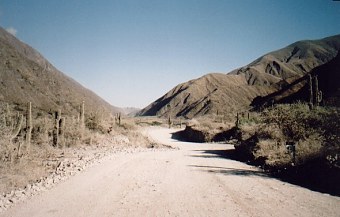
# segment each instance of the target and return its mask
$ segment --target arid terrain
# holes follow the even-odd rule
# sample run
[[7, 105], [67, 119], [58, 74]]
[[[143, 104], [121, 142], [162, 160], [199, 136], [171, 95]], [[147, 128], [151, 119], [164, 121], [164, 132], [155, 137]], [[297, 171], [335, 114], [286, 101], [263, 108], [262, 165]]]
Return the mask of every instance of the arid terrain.
[[[289, 87], [296, 80], [310, 73], [312, 69], [327, 63], [334, 59], [337, 55], [340, 48], [340, 35], [336, 35], [318, 40], [307, 40], [299, 41], [281, 49], [266, 54], [258, 58], [249, 64], [245, 66], [227, 73], [211, 73], [178, 85], [161, 97], [139, 112], [140, 115], [152, 116], [153, 115], [166, 117], [170, 115], [172, 116], [192, 118], [207, 115], [226, 115], [233, 113], [246, 111], [253, 107], [253, 100], [257, 97], [263, 97]], [[292, 95], [301, 89], [303, 85], [296, 85], [289, 93], [285, 92], [276, 95], [275, 102], [279, 101], [282, 97], [286, 97]], [[328, 70], [328, 76], [324, 79], [327, 83], [338, 76], [337, 70], [333, 66], [334, 70]], [[338, 84], [332, 85], [334, 88], [325, 95], [325, 101], [336, 93], [339, 88]], [[303, 97], [295, 98], [295, 100], [305, 101], [307, 93]]]
[[95, 164], [82, 172], [61, 182], [51, 189], [22, 201], [0, 214], [1, 217], [16, 216], [125, 216], [262, 216], [337, 216], [340, 212], [339, 204], [340, 198], [316, 192], [286, 183], [268, 176], [257, 168], [243, 163], [228, 159], [228, 155], [233, 149], [232, 145], [207, 143], [201, 144], [180, 142], [171, 138], [173, 130], [162, 128], [147, 128], [145, 133], [159, 142], [172, 146], [175, 149], [165, 149], [142, 151], [129, 153], [125, 152], [113, 153], [102, 159], [100, 163]]
[[[249, 64], [228, 73], [211, 73], [178, 85], [142, 110], [133, 107], [121, 108], [111, 105], [93, 92], [57, 69], [37, 51], [0, 27], [0, 217], [19, 216], [188, 216], [340, 216], [340, 187], [340, 116], [339, 101], [340, 97], [339, 68], [340, 34], [317, 40], [305, 40], [296, 42], [284, 48], [265, 54]], [[183, 142], [175, 139], [180, 138], [184, 140], [198, 143]]]

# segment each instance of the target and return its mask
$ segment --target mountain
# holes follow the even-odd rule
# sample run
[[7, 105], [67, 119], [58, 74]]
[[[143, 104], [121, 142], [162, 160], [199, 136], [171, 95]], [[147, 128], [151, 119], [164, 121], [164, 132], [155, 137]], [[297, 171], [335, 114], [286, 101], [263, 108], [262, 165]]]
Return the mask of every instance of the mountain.
[[19, 108], [29, 102], [36, 108], [46, 112], [52, 112], [61, 108], [63, 113], [73, 114], [77, 114], [78, 108], [82, 101], [85, 101], [85, 108], [87, 112], [99, 112], [116, 113], [121, 111], [120, 109], [111, 105], [92, 92], [58, 70], [50, 63], [38, 52], [28, 45], [20, 41], [0, 27], [0, 102], [14, 104]]
[[318, 88], [322, 93], [322, 104], [333, 106], [340, 107], [340, 55], [339, 51], [335, 58], [328, 62], [311, 70], [311, 72], [304, 76], [296, 80], [292, 83], [288, 85], [284, 88], [280, 90], [265, 96], [261, 96], [257, 97], [252, 101], [251, 105], [256, 108], [267, 105], [273, 103], [290, 103], [294, 102], [299, 101], [309, 102], [310, 93], [308, 79], [309, 81], [309, 74], [313, 77], [317, 77], [318, 81]]
[[146, 116], [160, 115], [161, 116], [182, 116], [191, 118], [200, 115], [215, 113], [231, 112], [240, 109], [246, 109], [247, 105], [254, 98], [259, 94], [265, 95], [275, 90], [270, 87], [266, 88], [260, 88], [254, 85], [248, 85], [245, 75], [228, 75], [215, 73], [213, 74], [209, 74], [197, 79], [178, 85], [166, 94], [144, 109], [138, 114]]
[[270, 85], [280, 83], [280, 81], [292, 81], [304, 75], [309, 72], [314, 68], [328, 62], [336, 56], [340, 47], [340, 35], [336, 35], [319, 40], [307, 40], [294, 43], [284, 48], [267, 54], [257, 59], [248, 65], [239, 69], [232, 71], [231, 74], [245, 74], [248, 84], [253, 85]]
[[296, 42], [284, 48], [267, 54], [257, 59], [248, 65], [235, 70], [227, 74], [208, 74], [199, 78], [178, 85], [163, 96], [139, 112], [138, 115], [149, 116], [181, 116], [189, 118], [210, 114], [224, 114], [249, 109], [254, 98], [261, 96], [265, 96], [280, 90], [308, 73], [313, 69], [332, 60], [337, 54], [340, 49], [340, 35], [333, 36], [318, 40], [307, 40]]

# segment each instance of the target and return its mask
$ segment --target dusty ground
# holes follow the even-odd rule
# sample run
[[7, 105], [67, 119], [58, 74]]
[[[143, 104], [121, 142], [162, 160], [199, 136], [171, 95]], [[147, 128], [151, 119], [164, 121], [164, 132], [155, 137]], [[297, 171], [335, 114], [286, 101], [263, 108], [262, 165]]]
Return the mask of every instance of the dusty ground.
[[51, 189], [21, 202], [4, 212], [0, 216], [33, 216], [37, 217], [56, 216], [193, 216], [332, 216], [338, 216], [340, 212], [340, 198], [312, 191], [276, 180], [267, 176], [257, 169], [242, 163], [220, 157], [220, 153], [234, 147], [221, 144], [198, 144], [178, 142], [169, 138], [172, 130], [156, 128], [148, 130], [149, 135], [159, 141], [180, 149], [128, 153], [124, 152], [112, 154], [103, 161], [60, 183]]

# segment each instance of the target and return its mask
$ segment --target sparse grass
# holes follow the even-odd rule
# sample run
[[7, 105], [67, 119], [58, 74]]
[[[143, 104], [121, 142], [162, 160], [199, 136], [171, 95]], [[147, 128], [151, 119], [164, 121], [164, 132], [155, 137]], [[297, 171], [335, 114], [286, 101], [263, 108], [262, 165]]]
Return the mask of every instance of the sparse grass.
[[[20, 187], [24, 187], [27, 183], [34, 181], [43, 176], [47, 175], [49, 171], [54, 170], [53, 165], [46, 165], [46, 162], [54, 162], [57, 156], [63, 156], [70, 152], [71, 155], [74, 149], [82, 149], [88, 146], [95, 147], [106, 147], [133, 148], [137, 147], [148, 148], [156, 148], [162, 146], [150, 140], [142, 134], [135, 118], [122, 117], [120, 126], [112, 116], [107, 116], [98, 113], [85, 115], [85, 130], [80, 127], [79, 119], [73, 116], [63, 115], [65, 119], [64, 136], [60, 138], [58, 147], [52, 147], [52, 140], [55, 121], [53, 115], [42, 112], [36, 112], [32, 119], [33, 125], [31, 144], [29, 147], [25, 141], [25, 119], [18, 134], [14, 135], [18, 122], [18, 115], [15, 106], [9, 106], [7, 110], [7, 104], [2, 104], [0, 107], [0, 175], [0, 193]], [[18, 114], [25, 114], [25, 110], [20, 110]]]

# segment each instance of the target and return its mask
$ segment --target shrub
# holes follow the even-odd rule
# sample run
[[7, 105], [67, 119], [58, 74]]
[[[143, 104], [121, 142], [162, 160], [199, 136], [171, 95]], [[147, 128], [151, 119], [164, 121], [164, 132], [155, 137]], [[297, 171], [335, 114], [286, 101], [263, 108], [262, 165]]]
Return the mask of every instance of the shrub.
[[282, 167], [288, 165], [291, 161], [291, 156], [287, 154], [287, 150], [285, 146], [278, 142], [274, 140], [268, 140], [270, 139], [266, 140], [263, 140], [259, 141], [255, 148], [254, 155], [255, 159], [258, 160], [263, 160], [265, 164], [270, 166], [273, 167]]
[[[292, 159], [286, 148], [286, 142], [293, 142], [296, 146], [296, 165], [301, 165], [318, 158], [334, 159], [340, 152], [340, 115], [339, 108], [332, 108], [320, 107], [310, 110], [306, 104], [297, 103], [289, 105], [277, 105], [262, 112], [257, 120], [253, 122], [241, 122], [240, 129], [242, 133], [241, 140], [241, 145], [234, 147], [241, 151], [245, 151], [252, 154], [255, 160], [261, 160], [267, 165], [277, 167], [287, 166]], [[338, 161], [331, 160], [333, 164]]]

